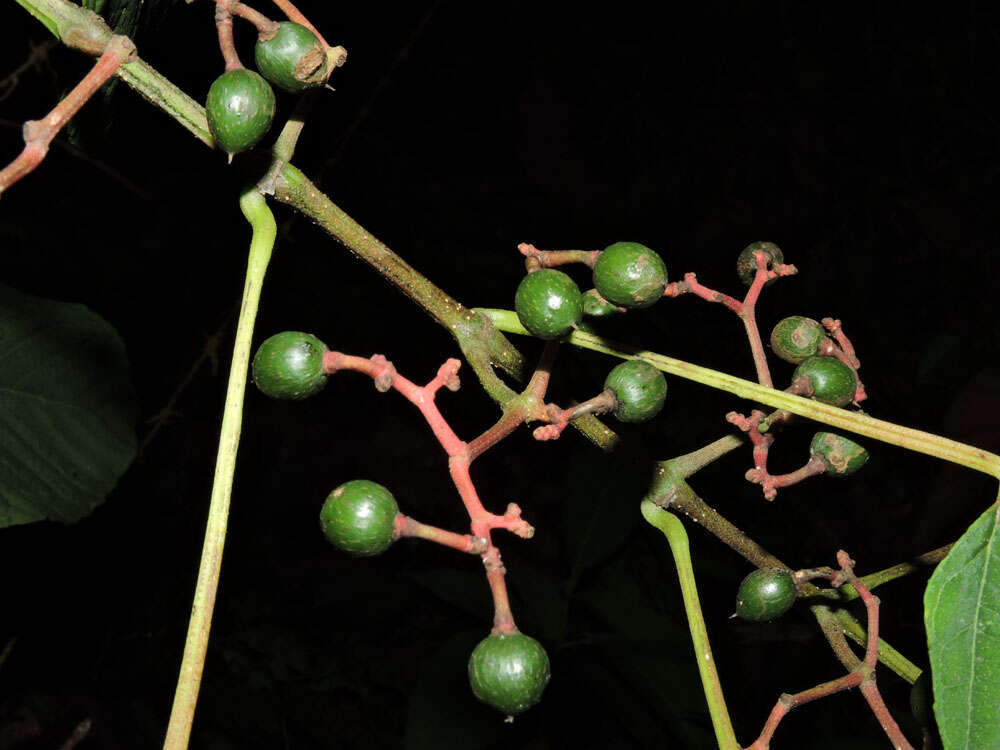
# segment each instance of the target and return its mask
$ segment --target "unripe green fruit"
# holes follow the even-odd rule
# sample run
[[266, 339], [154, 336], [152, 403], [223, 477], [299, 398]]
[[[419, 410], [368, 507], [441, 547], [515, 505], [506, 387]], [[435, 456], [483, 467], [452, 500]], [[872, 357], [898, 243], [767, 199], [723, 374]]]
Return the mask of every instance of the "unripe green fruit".
[[544, 339], [554, 339], [567, 335], [581, 319], [583, 312], [582, 294], [573, 280], [563, 272], [553, 269], [543, 269], [528, 274], [519, 284], [515, 298], [515, 308], [522, 325], [535, 336]]
[[739, 586], [736, 607], [736, 614], [743, 619], [756, 622], [770, 621], [787, 612], [795, 602], [797, 592], [794, 580], [789, 572], [776, 569], [758, 569], [746, 576]]
[[228, 71], [215, 80], [210, 88], [206, 103], [206, 114], [209, 127], [218, 146], [231, 155], [250, 149], [268, 132], [274, 117], [276, 101], [274, 93], [269, 84], [255, 72], [240, 68]]
[[842, 436], [826, 432], [817, 432], [812, 439], [810, 446], [810, 454], [818, 458], [826, 468], [826, 473], [831, 476], [845, 477], [855, 473], [868, 461], [869, 455], [866, 449], [854, 442]]
[[[737, 271], [740, 278], [747, 285], [752, 284], [756, 276], [757, 268], [755, 257], [755, 251], [763, 251], [767, 256], [766, 268], [771, 269], [776, 265], [784, 264], [783, 254], [778, 246], [770, 242], [754, 242], [749, 245], [740, 253], [737, 263]], [[772, 279], [766, 283], [771, 283]]]
[[352, 480], [338, 487], [327, 497], [320, 514], [320, 525], [328, 540], [339, 549], [355, 556], [370, 556], [378, 554], [388, 548], [395, 539], [395, 519], [398, 513], [398, 506], [392, 494], [382, 485], [366, 480]]
[[266, 40], [258, 39], [255, 49], [255, 57], [258, 70], [272, 84], [290, 93], [297, 93], [309, 88], [322, 85], [328, 77], [329, 64], [324, 48], [314, 33], [304, 26], [290, 21], [280, 22], [274, 36]]
[[596, 289], [591, 289], [582, 294], [582, 307], [584, 316], [597, 317], [604, 317], [624, 312], [621, 308], [606, 300], [598, 293]]
[[658, 254], [644, 245], [633, 242], [619, 242], [611, 245], [599, 254], [593, 269], [594, 284], [600, 295], [610, 302], [628, 308], [642, 308], [650, 306], [661, 298], [667, 283], [667, 272], [665, 264]]
[[323, 356], [328, 350], [325, 344], [313, 335], [294, 331], [288, 331], [274, 335], [263, 342], [257, 351], [252, 364], [253, 379], [259, 389], [272, 398], [295, 400], [305, 399], [318, 393], [326, 384], [327, 376], [323, 371]]
[[468, 675], [472, 690], [478, 699], [508, 715], [519, 714], [537, 704], [551, 676], [549, 659], [544, 649], [538, 641], [519, 632], [507, 634], [501, 633], [490, 635], [479, 643], [472, 652], [468, 665]]
[[797, 367], [793, 374], [793, 382], [806, 377], [814, 390], [811, 397], [818, 401], [836, 406], [846, 405], [854, 399], [857, 387], [857, 380], [852, 370], [841, 361], [833, 357], [816, 356], [808, 358]]
[[821, 324], [813, 319], [800, 316], [791, 316], [783, 319], [772, 330], [770, 340], [772, 348], [776, 355], [785, 361], [795, 364], [799, 364], [807, 358], [816, 355], [820, 345], [826, 337], [825, 330]]
[[605, 389], [613, 392], [615, 398], [614, 415], [622, 422], [641, 422], [650, 419], [660, 412], [664, 404], [667, 391], [667, 384], [663, 373], [645, 361], [639, 360], [628, 360], [615, 367], [608, 375], [604, 384]]

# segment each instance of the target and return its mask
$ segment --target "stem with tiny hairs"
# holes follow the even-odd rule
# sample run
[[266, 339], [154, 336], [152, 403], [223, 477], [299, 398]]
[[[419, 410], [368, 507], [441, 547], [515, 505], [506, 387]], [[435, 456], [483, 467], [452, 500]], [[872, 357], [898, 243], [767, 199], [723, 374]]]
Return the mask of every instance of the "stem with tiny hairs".
[[276, 222], [264, 198], [254, 189], [249, 189], [240, 198], [240, 208], [253, 229], [241, 310], [238, 322], [232, 358], [201, 560], [182, 662], [163, 750], [184, 750], [188, 744], [202, 676], [223, 554], [235, 465], [242, 424], [242, 412], [253, 331], [262, 286], [277, 232]]

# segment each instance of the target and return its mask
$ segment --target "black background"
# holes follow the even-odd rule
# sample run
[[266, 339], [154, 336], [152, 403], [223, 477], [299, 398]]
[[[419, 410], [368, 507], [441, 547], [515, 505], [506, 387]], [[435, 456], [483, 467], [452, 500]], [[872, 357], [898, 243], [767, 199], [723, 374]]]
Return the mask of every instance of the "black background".
[[[994, 254], [998, 211], [998, 19], [988, 4], [950, 4], [925, 15], [901, 1], [850, 7], [794, 3], [712, 2], [664, 9], [619, 2], [590, 13], [566, 3], [303, 4], [302, 10], [350, 56], [310, 121], [294, 159], [343, 209], [441, 287], [469, 306], [510, 307], [523, 269], [515, 244], [596, 249], [627, 238], [659, 250], [674, 280], [691, 270], [707, 285], [739, 295], [735, 256], [751, 240], [776, 241], [801, 274], [768, 287], [757, 310], [763, 333], [786, 314], [841, 317], [860, 354], [870, 414], [998, 451], [1000, 383]], [[521, 628], [547, 645], [555, 673], [542, 704], [509, 726], [470, 697], [463, 672], [469, 650], [489, 629], [491, 612], [478, 561], [424, 544], [401, 542], [377, 560], [348, 560], [325, 544], [315, 525], [324, 494], [347, 479], [370, 478], [392, 488], [404, 513], [455, 530], [464, 518], [441, 451], [411, 404], [346, 374], [309, 403], [277, 403], [249, 389], [219, 601], [192, 748], [569, 747], [712, 747], [674, 572], [663, 537], [636, 522], [643, 482], [570, 431], [559, 443], [536, 445], [524, 429], [478, 462], [473, 473], [486, 505], [497, 511], [516, 500], [539, 532], [531, 542], [500, 536]], [[72, 528], [45, 522], [0, 530], [0, 636], [19, 638], [0, 674], [0, 745], [21, 748], [56, 748], [84, 716], [96, 722], [82, 748], [157, 747], [166, 725], [194, 586], [249, 231], [237, 208], [239, 172], [121, 85], [108, 104], [92, 102], [69, 134], [80, 149], [132, 182], [132, 187], [59, 148], [0, 201], [0, 280], [28, 293], [88, 304], [125, 338], [144, 420], [160, 411], [220, 325], [218, 357], [199, 370], [171, 417], [100, 509]], [[868, 573], [955, 539], [993, 498], [990, 482], [970, 472], [880, 444], [867, 468], [847, 482], [816, 480], [782, 492], [770, 505], [743, 478], [750, 451], [729, 455], [691, 480], [705, 499], [793, 567], [830, 564], [841, 547]], [[285, 329], [308, 330], [343, 352], [386, 354], [408, 378], [425, 380], [458, 349], [445, 331], [324, 233], [279, 206], [280, 236], [262, 299], [256, 340]], [[692, 549], [708, 626], [739, 738], [751, 743], [778, 695], [834, 678], [842, 671], [806, 612], [763, 626], [726, 619], [748, 564], [692, 524]], [[755, 376], [741, 325], [721, 307], [684, 297], [627, 317], [614, 336], [744, 377]], [[222, 69], [209, 3], [169, 5], [137, 34], [141, 55], [199, 101]], [[674, 377], [667, 407], [656, 423], [620, 431], [659, 459], [684, 453], [726, 433], [725, 411], [750, 406]], [[800, 708], [781, 724], [775, 747], [886, 747], [887, 741], [859, 695], [851, 693]], [[0, 101], [0, 162], [17, 155], [20, 122], [41, 116], [87, 69], [81, 54], [56, 47]], [[923, 667], [926, 662], [921, 603], [923, 575], [882, 588], [884, 637]], [[552, 386], [560, 403], [596, 394], [610, 363], [596, 354], [562, 351]], [[469, 373], [459, 394], [442, 393], [441, 409], [468, 440], [499, 414]], [[14, 3], [2, 9], [5, 76], [48, 34]], [[773, 453], [772, 471], [801, 465], [811, 428], [789, 429]], [[915, 743], [905, 682], [881, 669], [882, 692]], [[253, 34], [238, 26], [238, 43], [249, 65]], [[593, 565], [573, 567], [573, 552], [583, 547]], [[791, 367], [775, 362], [775, 383], [786, 383]], [[515, 340], [524, 353], [537, 357], [537, 342]], [[35, 721], [34, 740], [11, 740]]]

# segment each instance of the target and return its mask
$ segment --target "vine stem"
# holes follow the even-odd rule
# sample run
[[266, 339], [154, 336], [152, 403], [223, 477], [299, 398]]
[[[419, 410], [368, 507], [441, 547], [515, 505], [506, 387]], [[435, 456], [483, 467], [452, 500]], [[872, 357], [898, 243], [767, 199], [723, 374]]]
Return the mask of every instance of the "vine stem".
[[135, 59], [136, 47], [128, 37], [117, 35], [111, 37], [99, 59], [78, 85], [41, 120], [26, 122], [23, 129], [25, 145], [20, 155], [0, 171], [0, 194], [16, 182], [35, 169], [44, 159], [55, 136], [80, 109], [115, 73], [124, 62]]
[[274, 217], [262, 195], [254, 187], [240, 195], [240, 207], [252, 230], [246, 278], [231, 364], [209, 510], [198, 577], [176, 691], [163, 750], [184, 750], [188, 744], [201, 681], [217, 590], [225, 539], [236, 458], [242, 423], [242, 412], [253, 331], [262, 285], [275, 240], [277, 229]]
[[[572, 345], [625, 359], [639, 358], [665, 372], [757, 402], [826, 424], [850, 432], [962, 465], [1000, 479], [1000, 456], [944, 437], [902, 426], [763, 386], [747, 380], [644, 349], [606, 339], [583, 331], [574, 331], [566, 340]], [[505, 332], [526, 335], [531, 335], [521, 324], [514, 311], [476, 308], [478, 312], [487, 315], [497, 329]]]
[[643, 500], [639, 508], [645, 520], [664, 534], [674, 557], [697, 663], [716, 737], [720, 750], [739, 750], [740, 746], [736, 739], [713, 657], [694, 577], [687, 535], [682, 522], [672, 513], [661, 508], [650, 500]]

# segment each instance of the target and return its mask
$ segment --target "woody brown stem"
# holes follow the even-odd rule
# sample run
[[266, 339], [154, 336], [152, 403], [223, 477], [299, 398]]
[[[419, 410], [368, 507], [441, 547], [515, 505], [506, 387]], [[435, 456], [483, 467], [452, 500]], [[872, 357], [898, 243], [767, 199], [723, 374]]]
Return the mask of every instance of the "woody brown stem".
[[115, 34], [107, 43], [103, 52], [93, 67], [74, 89], [41, 120], [26, 122], [23, 129], [25, 145], [20, 155], [0, 171], [0, 196], [8, 188], [36, 168], [44, 159], [55, 136], [91, 97], [113, 76], [120, 66], [134, 59], [136, 55], [136, 47], [128, 37]]

